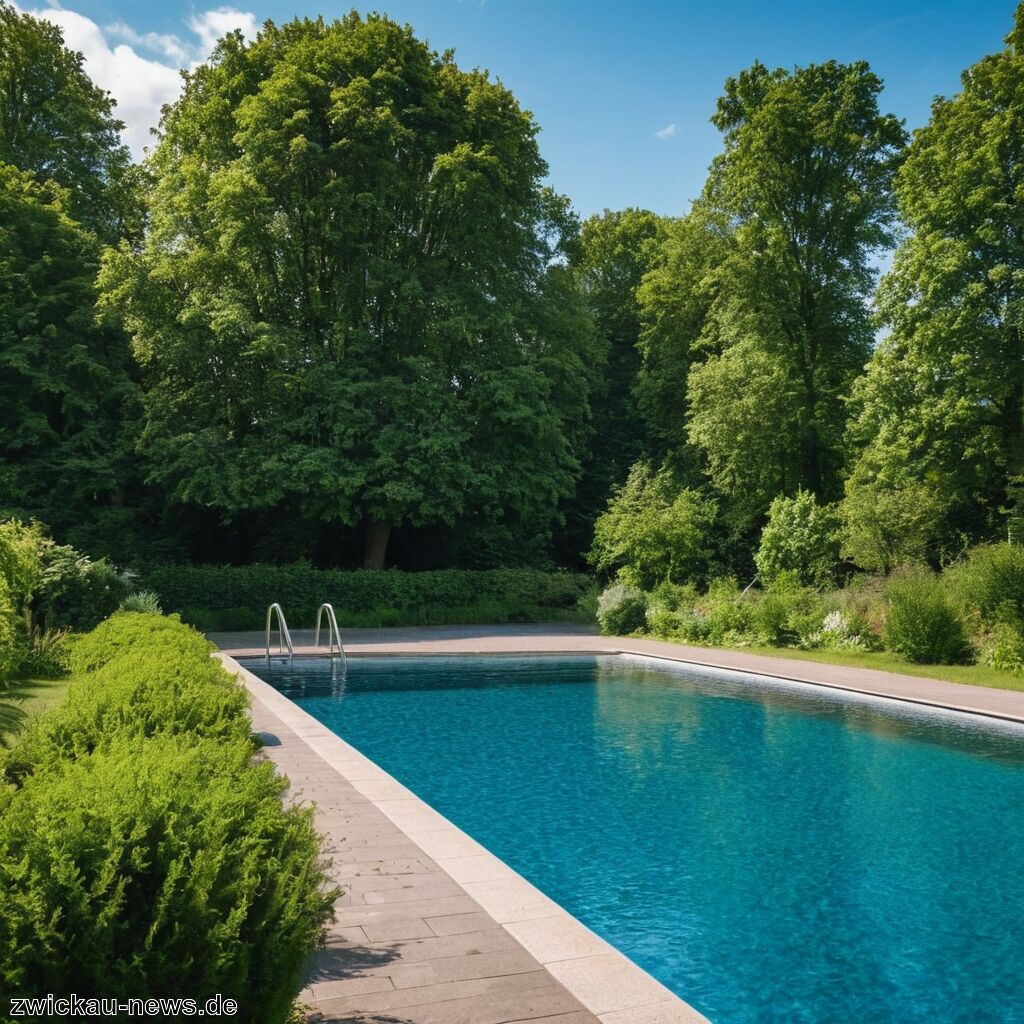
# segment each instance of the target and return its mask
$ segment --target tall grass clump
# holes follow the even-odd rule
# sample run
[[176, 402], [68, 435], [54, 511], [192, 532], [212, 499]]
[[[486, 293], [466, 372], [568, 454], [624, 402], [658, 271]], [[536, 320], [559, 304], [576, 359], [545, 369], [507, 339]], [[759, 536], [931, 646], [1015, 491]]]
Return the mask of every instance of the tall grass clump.
[[891, 580], [886, 591], [886, 613], [884, 636], [886, 646], [915, 663], [948, 664], [963, 664], [972, 660], [972, 649], [968, 639], [963, 617], [952, 601], [941, 579], [933, 573], [923, 569], [904, 572]]
[[329, 889], [310, 810], [282, 806], [286, 782], [268, 761], [256, 761], [243, 688], [211, 655], [208, 642], [174, 618], [122, 611], [76, 643], [73, 658], [76, 673], [64, 703], [37, 717], [0, 761], [0, 890], [5, 898], [0, 920], [0, 989], [35, 996], [47, 994], [133, 998], [189, 995], [201, 1000], [218, 993], [239, 1002], [239, 1019], [264, 1024], [284, 1024], [299, 988], [303, 961], [316, 948], [336, 893]]

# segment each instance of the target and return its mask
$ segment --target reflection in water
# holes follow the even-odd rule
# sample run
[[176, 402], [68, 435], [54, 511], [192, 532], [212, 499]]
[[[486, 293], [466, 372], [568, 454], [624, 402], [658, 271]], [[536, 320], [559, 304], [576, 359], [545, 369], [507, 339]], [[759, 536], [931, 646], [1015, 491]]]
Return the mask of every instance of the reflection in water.
[[866, 1024], [1024, 1023], [1024, 740], [1022, 730], [1006, 724], [795, 684], [633, 659], [486, 658], [353, 661], [341, 687], [324, 662], [285, 669], [250, 666], [406, 784], [719, 1024], [856, 1022]]

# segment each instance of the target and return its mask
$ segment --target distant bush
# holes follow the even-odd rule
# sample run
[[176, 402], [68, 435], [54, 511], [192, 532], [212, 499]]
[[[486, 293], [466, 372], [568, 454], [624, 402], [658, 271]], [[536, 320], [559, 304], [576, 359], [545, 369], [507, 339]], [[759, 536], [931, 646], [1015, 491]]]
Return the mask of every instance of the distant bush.
[[906, 573], [890, 581], [886, 594], [887, 604], [884, 636], [886, 647], [904, 655], [913, 663], [958, 664], [972, 661], [972, 650], [967, 638], [964, 621], [944, 589], [941, 579], [931, 572], [921, 570]]
[[34, 718], [13, 747], [0, 756], [0, 890], [5, 896], [0, 921], [0, 989], [32, 995], [106, 995], [120, 998], [189, 995], [202, 999], [219, 992], [239, 1002], [239, 1019], [264, 1024], [284, 1024], [299, 988], [302, 963], [316, 945], [336, 894], [328, 890], [310, 810], [281, 806], [286, 784], [269, 762], [255, 763], [244, 690], [210, 654], [210, 644], [174, 618], [127, 612], [117, 614], [74, 645], [73, 662], [78, 672], [63, 703]]
[[841, 518], [835, 506], [819, 505], [812, 491], [799, 491], [793, 498], [777, 497], [771, 504], [755, 560], [761, 581], [768, 586], [784, 572], [794, 572], [802, 584], [823, 587], [835, 584], [840, 557]]
[[261, 629], [268, 605], [276, 601], [283, 605], [291, 628], [312, 627], [320, 602], [332, 602], [342, 627], [520, 621], [579, 617], [575, 606], [594, 584], [586, 574], [525, 569], [404, 571], [396, 570], [319, 570], [306, 566], [218, 566], [152, 565], [141, 572], [140, 585], [156, 594], [165, 609], [181, 613], [184, 619], [202, 630]]
[[985, 648], [985, 662], [995, 668], [1019, 676], [1024, 675], [1024, 635], [1019, 627], [1007, 622], [1001, 622], [996, 624]]
[[633, 467], [625, 484], [611, 499], [607, 510], [596, 521], [590, 563], [603, 575], [616, 573], [619, 579], [632, 586], [649, 589], [664, 581], [684, 583], [705, 575], [709, 563], [710, 545], [708, 535], [718, 507], [698, 491], [683, 486], [669, 469], [656, 470], [641, 461]]
[[159, 602], [159, 597], [151, 591], [136, 591], [126, 596], [120, 603], [118, 611], [131, 612], [162, 614], [162, 609]]
[[598, 600], [597, 619], [602, 633], [609, 635], [626, 635], [642, 629], [646, 626], [647, 597], [641, 590], [620, 582], [612, 585], [603, 591]]
[[949, 569], [947, 574], [954, 592], [969, 611], [976, 612], [987, 623], [1001, 622], [1024, 623], [1024, 546], [1003, 543], [979, 546], [970, 551], [966, 561]]
[[948, 503], [946, 498], [927, 485], [915, 483], [900, 487], [888, 487], [875, 483], [861, 483], [850, 480], [846, 486], [846, 495], [840, 505], [843, 522], [842, 556], [864, 570], [887, 574], [900, 565], [923, 563], [939, 531]]

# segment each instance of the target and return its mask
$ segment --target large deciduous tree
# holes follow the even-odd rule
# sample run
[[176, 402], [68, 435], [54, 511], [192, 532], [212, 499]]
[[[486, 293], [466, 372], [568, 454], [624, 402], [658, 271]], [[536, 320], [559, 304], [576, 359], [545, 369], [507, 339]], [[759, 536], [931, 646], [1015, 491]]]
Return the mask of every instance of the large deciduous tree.
[[0, 514], [40, 517], [64, 535], [86, 543], [94, 550], [120, 552], [117, 531], [125, 527], [124, 496], [130, 482], [138, 400], [129, 372], [130, 352], [121, 333], [95, 324], [96, 278], [100, 247], [94, 235], [68, 217], [69, 193], [54, 183], [38, 184], [30, 174], [0, 162], [0, 474]]
[[236, 34], [224, 38], [209, 63], [187, 75], [182, 98], [165, 113], [151, 167], [155, 179], [147, 238], [139, 253], [125, 247], [108, 258], [102, 280], [107, 304], [121, 315], [132, 336], [148, 389], [143, 447], [152, 474], [178, 501], [217, 509], [226, 517], [262, 507], [326, 522], [366, 523], [368, 565], [380, 565], [394, 524], [458, 523], [463, 517], [517, 523], [521, 530], [546, 530], [578, 473], [590, 378], [600, 355], [586, 311], [561, 258], [577, 227], [564, 200], [545, 188], [536, 124], [503, 86], [479, 71], [465, 72], [387, 18], [352, 14], [340, 21], [304, 20], [266, 27], [249, 46]]
[[705, 317], [696, 340], [689, 347], [688, 440], [702, 454], [713, 483], [743, 518], [755, 523], [776, 494], [794, 494], [803, 487], [825, 502], [840, 496], [846, 394], [871, 353], [872, 329], [866, 304], [874, 281], [872, 256], [892, 242], [895, 213], [891, 184], [906, 137], [900, 120], [879, 111], [880, 81], [864, 63], [829, 63], [786, 71], [757, 64], [728, 81], [712, 121], [724, 135], [725, 151], [714, 161], [702, 201], [705, 217], [731, 228], [721, 261], [710, 273], [694, 275], [699, 301], [689, 300], [685, 308]]
[[82, 54], [66, 48], [60, 28], [24, 13], [0, 0], [0, 161], [32, 173], [40, 181], [55, 181], [67, 190], [67, 213], [110, 243], [125, 234], [137, 234], [140, 227], [138, 198], [139, 174], [119, 136], [124, 126], [114, 115], [114, 103], [110, 96], [91, 81], [84, 69]]
[[857, 389], [858, 413], [850, 433], [860, 452], [849, 483], [850, 501], [861, 508], [870, 495], [912, 493], [924, 488], [944, 499], [933, 503], [946, 544], [958, 544], [957, 535], [977, 536], [997, 526], [999, 513], [1024, 479], [1024, 4], [1002, 51], [984, 58], [963, 74], [960, 94], [935, 100], [928, 125], [916, 132], [896, 184], [901, 214], [909, 229], [879, 290], [879, 313], [887, 332]]

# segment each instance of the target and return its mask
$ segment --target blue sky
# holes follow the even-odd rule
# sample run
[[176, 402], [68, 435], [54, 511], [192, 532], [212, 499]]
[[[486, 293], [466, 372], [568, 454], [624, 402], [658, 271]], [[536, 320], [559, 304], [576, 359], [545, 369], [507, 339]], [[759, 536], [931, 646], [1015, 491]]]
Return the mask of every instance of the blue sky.
[[[1007, 0], [929, 4], [862, 2], [687, 2], [580, 0], [383, 0], [378, 4], [355, 4], [360, 10], [379, 10], [411, 25], [437, 49], [454, 48], [460, 65], [485, 67], [509, 86], [540, 123], [542, 152], [550, 165], [552, 185], [569, 196], [583, 216], [602, 209], [641, 206], [666, 214], [680, 214], [701, 188], [709, 161], [719, 147], [718, 133], [708, 122], [724, 79], [758, 59], [771, 66], [866, 58], [886, 84], [882, 105], [915, 127], [926, 121], [932, 97], [958, 90], [960, 70], [999, 47], [1012, 22], [1013, 4]], [[119, 98], [133, 148], [139, 152], [161, 102], [176, 91], [176, 68], [204, 58], [212, 39], [226, 26], [238, 25], [248, 32], [265, 19], [286, 20], [296, 15], [336, 15], [350, 8], [291, 0], [235, 0], [232, 7], [176, 0], [142, 5], [125, 0], [64, 0], [38, 12], [61, 24], [71, 44], [83, 50], [95, 78]], [[24, 9], [39, 10], [46, 1], [20, 2]]]

